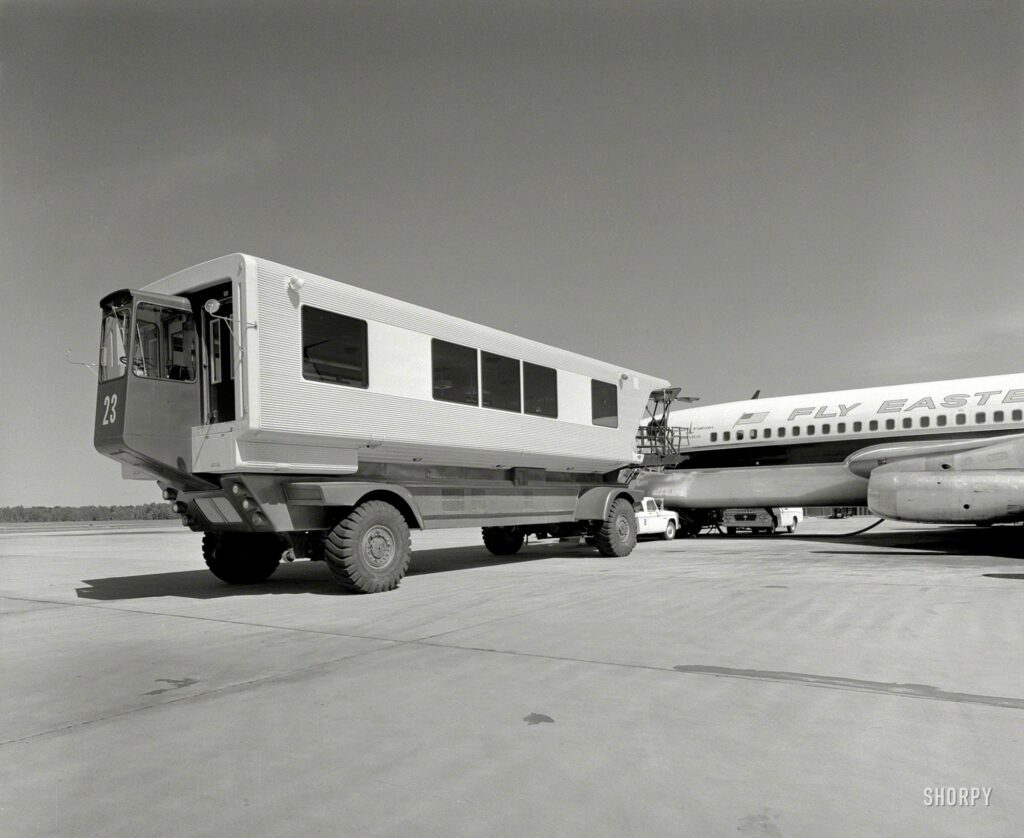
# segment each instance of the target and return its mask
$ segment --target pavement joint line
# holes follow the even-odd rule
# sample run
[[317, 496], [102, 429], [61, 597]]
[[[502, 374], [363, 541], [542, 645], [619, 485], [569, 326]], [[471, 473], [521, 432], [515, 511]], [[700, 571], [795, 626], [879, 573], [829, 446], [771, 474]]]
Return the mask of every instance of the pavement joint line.
[[124, 717], [147, 711], [160, 709], [169, 705], [212, 697], [225, 693], [236, 691], [274, 681], [291, 677], [306, 672], [340, 663], [361, 656], [376, 653], [388, 646], [377, 648], [367, 649], [327, 661], [322, 661], [312, 665], [284, 672], [276, 673], [207, 690], [203, 692], [186, 695], [106, 715], [8, 740], [0, 741], [0, 747], [24, 742], [39, 738], [71, 731], [110, 720]]
[[[1024, 699], [950, 692], [925, 685], [912, 685], [923, 689], [910, 691], [905, 689], [908, 685], [894, 685], [830, 676], [818, 676], [799, 673], [766, 672], [759, 678], [756, 671], [704, 666], [663, 666], [490, 648], [439, 642], [431, 638], [476, 627], [470, 626], [420, 638], [400, 639], [325, 631], [132, 609], [126, 609], [88, 603], [56, 603], [71, 606], [87, 607], [116, 612], [187, 619], [250, 627], [380, 642], [384, 645], [285, 672], [276, 673], [152, 704], [1, 742], [0, 747], [73, 730], [114, 719], [183, 702], [202, 699], [261, 686], [362, 657], [409, 646], [423, 646], [432, 648], [639, 670], [670, 674], [678, 673], [786, 683], [797, 686], [864, 692], [894, 697], [944, 701], [1010, 709], [1024, 709]], [[5, 597], [13, 600], [53, 604], [52, 601], [27, 598]], [[507, 615], [497, 620], [507, 619], [515, 615]]]

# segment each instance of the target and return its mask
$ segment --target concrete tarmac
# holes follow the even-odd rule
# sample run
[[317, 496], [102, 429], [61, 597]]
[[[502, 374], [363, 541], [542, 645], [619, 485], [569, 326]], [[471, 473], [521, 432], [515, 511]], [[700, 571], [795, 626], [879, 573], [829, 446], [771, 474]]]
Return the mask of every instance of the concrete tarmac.
[[[634, 836], [1016, 835], [1024, 824], [1024, 528], [959, 529], [885, 523], [868, 533], [840, 539], [871, 520], [807, 521], [795, 535], [643, 542], [628, 559], [610, 559], [570, 544], [529, 545], [519, 556], [498, 559], [485, 552], [476, 529], [415, 533], [412, 568], [396, 592], [370, 596], [346, 595], [317, 562], [286, 563], [265, 585], [229, 587], [204, 570], [199, 536], [176, 528], [0, 533], [0, 834], [12, 836]], [[967, 806], [959, 788], [990, 790]]]

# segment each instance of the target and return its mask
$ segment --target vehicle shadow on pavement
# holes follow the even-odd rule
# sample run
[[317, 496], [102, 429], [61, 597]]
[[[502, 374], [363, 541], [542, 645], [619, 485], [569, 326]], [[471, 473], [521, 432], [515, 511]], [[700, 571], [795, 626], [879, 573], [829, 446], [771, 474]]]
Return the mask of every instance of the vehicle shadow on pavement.
[[[915, 531], [902, 530], [895, 532], [886, 532], [883, 525], [878, 530], [851, 536], [801, 533], [786, 538], [806, 542], [819, 542], [833, 546], [833, 550], [819, 551], [833, 554], [878, 555], [929, 555], [946, 554], [959, 556], [997, 558], [1024, 560], [1024, 528], [1017, 526], [969, 527], [945, 527]], [[869, 548], [865, 550], [849, 549], [854, 547]]]
[[[79, 599], [110, 601], [166, 597], [178, 597], [194, 599], [212, 599], [236, 596], [298, 594], [338, 595], [342, 596], [355, 595], [339, 586], [324, 563], [301, 560], [292, 563], [283, 563], [268, 581], [250, 585], [230, 585], [218, 579], [205, 569], [139, 575], [108, 577], [82, 580], [83, 586], [75, 589]], [[519, 564], [580, 553], [573, 545], [558, 545], [530, 546], [514, 556], [494, 556], [481, 546], [414, 551], [407, 577], [439, 573], [448, 573], [509, 564]], [[595, 552], [587, 548], [587, 554]]]

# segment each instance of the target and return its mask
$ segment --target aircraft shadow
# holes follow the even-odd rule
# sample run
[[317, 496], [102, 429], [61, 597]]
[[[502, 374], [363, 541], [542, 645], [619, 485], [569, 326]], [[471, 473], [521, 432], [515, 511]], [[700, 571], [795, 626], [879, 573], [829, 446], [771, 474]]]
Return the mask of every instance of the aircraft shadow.
[[[970, 527], [943, 527], [934, 529], [888, 532], [884, 522], [877, 529], [856, 535], [841, 535], [798, 533], [784, 538], [808, 542], [818, 542], [834, 546], [833, 550], [820, 550], [815, 553], [907, 556], [950, 555], [1024, 560], [1024, 528], [1016, 526]], [[871, 549], [865, 550], [850, 550], [857, 546]]]
[[[236, 596], [299, 594], [338, 595], [342, 596], [355, 595], [339, 586], [324, 563], [301, 560], [292, 563], [283, 563], [267, 582], [251, 585], [229, 585], [216, 578], [206, 569], [88, 579], [82, 580], [83, 586], [76, 589], [78, 598], [101, 601], [111, 601], [165, 597], [179, 597], [193, 599], [215, 599]], [[520, 564], [583, 552], [573, 545], [559, 544], [531, 545], [514, 556], [494, 556], [481, 546], [414, 551], [407, 576], [455, 572], [507, 564]], [[592, 547], [584, 552], [592, 553]]]

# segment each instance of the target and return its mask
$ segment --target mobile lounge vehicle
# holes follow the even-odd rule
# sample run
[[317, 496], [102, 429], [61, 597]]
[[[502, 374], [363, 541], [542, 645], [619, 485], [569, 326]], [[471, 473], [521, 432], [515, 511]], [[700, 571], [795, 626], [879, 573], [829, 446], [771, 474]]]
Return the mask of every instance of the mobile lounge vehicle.
[[201, 264], [135, 290], [116, 291], [103, 299], [95, 446], [100, 452], [121, 462], [125, 475], [157, 480], [187, 526], [204, 533], [203, 554], [213, 574], [231, 583], [262, 581], [275, 571], [283, 553], [324, 560], [341, 584], [355, 591], [374, 592], [395, 588], [409, 564], [409, 528], [483, 526], [485, 545], [495, 554], [516, 553], [527, 536], [588, 535], [605, 555], [628, 555], [637, 539], [633, 504], [640, 496], [619, 480], [620, 469], [640, 463], [634, 437], [650, 393], [668, 382], [345, 284], [238, 253]]

